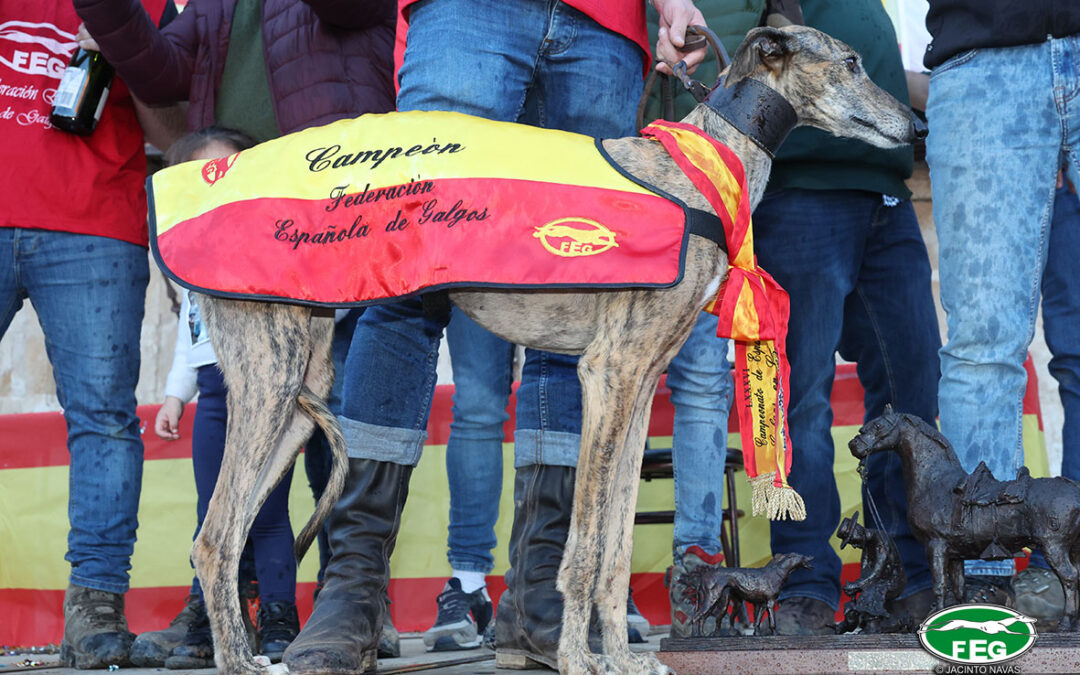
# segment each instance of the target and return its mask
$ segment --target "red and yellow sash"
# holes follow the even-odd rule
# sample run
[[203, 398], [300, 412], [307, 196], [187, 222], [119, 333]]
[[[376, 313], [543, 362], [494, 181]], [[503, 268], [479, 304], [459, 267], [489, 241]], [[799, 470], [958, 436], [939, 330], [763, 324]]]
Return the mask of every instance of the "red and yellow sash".
[[745, 174], [741, 161], [730, 149], [691, 125], [658, 120], [641, 131], [643, 135], [658, 140], [713, 207], [723, 222], [729, 256], [729, 272], [716, 297], [705, 309], [719, 317], [718, 335], [736, 340], [736, 394], [746, 472], [753, 485], [752, 507], [755, 515], [763, 513], [770, 519], [805, 519], [805, 506], [802, 499], [786, 480], [791, 464], [791, 442], [786, 430], [786, 407], [785, 392], [789, 390], [789, 368], [784, 347], [790, 307], [787, 294], [767, 272], [758, 266], [754, 255], [751, 216]]

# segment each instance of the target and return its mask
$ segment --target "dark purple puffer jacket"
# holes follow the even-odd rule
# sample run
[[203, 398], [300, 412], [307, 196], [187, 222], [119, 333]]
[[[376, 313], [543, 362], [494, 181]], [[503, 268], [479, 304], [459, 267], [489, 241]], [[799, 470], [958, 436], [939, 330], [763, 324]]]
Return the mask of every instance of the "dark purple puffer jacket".
[[[396, 0], [263, 0], [263, 42], [269, 84], [278, 124], [283, 134], [370, 112], [386, 112], [394, 109], [393, 55]], [[160, 31], [137, 0], [74, 0], [75, 8], [105, 56], [135, 95], [152, 106], [189, 100], [188, 129], [199, 129], [214, 123], [215, 95], [222, 76], [236, 0], [190, 0], [179, 16]]]

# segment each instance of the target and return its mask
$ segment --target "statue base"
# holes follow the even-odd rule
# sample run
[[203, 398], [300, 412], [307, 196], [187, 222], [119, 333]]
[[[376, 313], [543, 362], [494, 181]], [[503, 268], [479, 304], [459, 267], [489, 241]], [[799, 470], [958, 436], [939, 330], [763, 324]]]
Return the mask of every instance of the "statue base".
[[[847, 634], [831, 636], [746, 636], [684, 639], [662, 639], [657, 654], [660, 661], [681, 675], [713, 675], [717, 673], [757, 675], [768, 673], [777, 675], [815, 673], [895, 674], [933, 671], [942, 662], [925, 651], [914, 634]], [[1021, 673], [1077, 673], [1080, 662], [1080, 633], [1042, 633], [1031, 650], [1018, 658], [998, 665], [1016, 665]]]

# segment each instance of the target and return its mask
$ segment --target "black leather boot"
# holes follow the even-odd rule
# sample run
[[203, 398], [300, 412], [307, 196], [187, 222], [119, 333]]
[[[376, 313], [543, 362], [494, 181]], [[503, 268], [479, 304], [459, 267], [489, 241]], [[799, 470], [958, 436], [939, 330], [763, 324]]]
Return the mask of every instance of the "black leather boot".
[[[558, 644], [561, 631], [563, 604], [562, 594], [556, 589], [556, 581], [570, 526], [576, 470], [568, 467], [532, 465], [516, 470], [514, 494], [515, 511], [509, 547], [510, 568], [506, 575], [507, 590], [500, 596], [495, 623], [496, 662], [498, 668], [520, 669], [535, 668], [539, 663], [557, 670]], [[590, 645], [599, 646], [599, 635], [594, 620], [590, 625]]]
[[412, 467], [383, 461], [349, 458], [349, 472], [344, 490], [329, 518], [329, 538], [331, 557], [325, 572], [324, 582], [310, 618], [304, 628], [284, 653], [283, 660], [291, 673], [298, 675], [318, 673], [324, 675], [374, 672], [377, 666], [376, 654], [387, 609], [386, 593], [390, 577], [389, 558], [395, 544]]

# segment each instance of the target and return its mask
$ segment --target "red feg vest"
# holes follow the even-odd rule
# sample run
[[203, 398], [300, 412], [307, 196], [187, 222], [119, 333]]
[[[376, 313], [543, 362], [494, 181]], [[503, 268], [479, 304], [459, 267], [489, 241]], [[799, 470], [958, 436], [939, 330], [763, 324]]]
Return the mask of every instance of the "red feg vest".
[[[48, 121], [54, 95], [65, 68], [77, 47], [75, 34], [80, 22], [70, 2], [55, 0], [4, 0], [0, 8], [0, 111], [0, 201], [0, 226], [43, 229], [102, 236], [142, 245], [147, 245], [144, 141], [129, 92], [120, 80], [115, 78], [96, 130], [86, 138], [54, 129]], [[166, 0], [143, 0], [150, 17], [160, 18]]]

